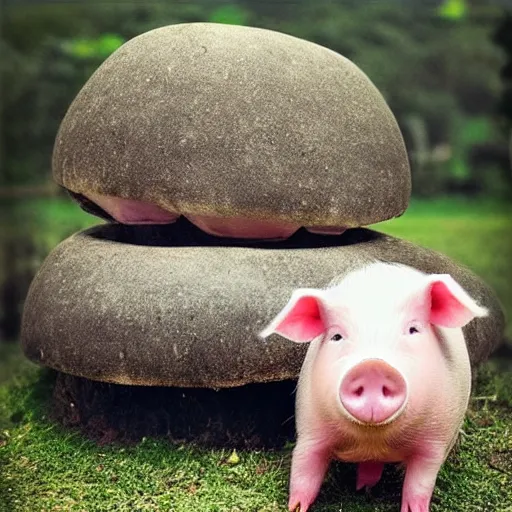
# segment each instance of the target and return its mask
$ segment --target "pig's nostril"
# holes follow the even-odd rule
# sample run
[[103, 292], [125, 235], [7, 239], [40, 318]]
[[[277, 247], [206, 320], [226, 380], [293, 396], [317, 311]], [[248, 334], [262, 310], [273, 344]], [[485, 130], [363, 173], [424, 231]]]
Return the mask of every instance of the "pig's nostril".
[[382, 388], [382, 393], [384, 397], [388, 397], [392, 395], [392, 392], [388, 387], [384, 386]]
[[363, 395], [364, 391], [364, 390], [363, 386], [359, 386], [355, 391], [354, 394], [359, 397]]

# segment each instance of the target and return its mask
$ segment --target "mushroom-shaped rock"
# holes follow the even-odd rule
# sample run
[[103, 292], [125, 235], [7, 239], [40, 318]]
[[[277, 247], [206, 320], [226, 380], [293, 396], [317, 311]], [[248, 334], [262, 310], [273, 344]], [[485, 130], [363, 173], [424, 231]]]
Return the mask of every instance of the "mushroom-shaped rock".
[[54, 151], [53, 176], [91, 213], [127, 224], [170, 223], [182, 215], [210, 234], [243, 238], [287, 238], [301, 226], [323, 233], [341, 233], [345, 228], [363, 226], [401, 215], [407, 207], [410, 191], [410, 171], [403, 139], [394, 117], [379, 91], [356, 65], [329, 49], [288, 35], [264, 29], [205, 23], [193, 23], [164, 27], [142, 34], [123, 45], [100, 66], [73, 101], [60, 127]]
[[32, 284], [25, 305], [22, 327], [22, 345], [27, 356], [32, 360], [69, 374], [95, 380], [125, 384], [195, 387], [230, 387], [249, 383], [284, 380], [298, 375], [306, 347], [276, 337], [264, 343], [256, 334], [277, 314], [297, 287], [326, 287], [334, 278], [375, 259], [406, 264], [428, 273], [450, 273], [478, 303], [489, 309], [490, 316], [476, 319], [464, 328], [472, 366], [483, 361], [502, 340], [504, 324], [503, 313], [493, 292], [474, 274], [438, 253], [368, 229], [356, 228], [336, 237], [325, 237], [300, 230], [286, 241], [243, 244], [207, 235], [185, 220], [181, 219], [168, 226], [127, 226], [108, 224], [74, 235], [59, 245], [46, 260]]

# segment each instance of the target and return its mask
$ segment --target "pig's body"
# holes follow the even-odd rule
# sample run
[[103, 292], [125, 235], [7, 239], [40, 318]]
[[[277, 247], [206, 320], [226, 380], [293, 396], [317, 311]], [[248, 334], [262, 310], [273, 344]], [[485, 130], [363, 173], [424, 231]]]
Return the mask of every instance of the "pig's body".
[[482, 316], [486, 313], [448, 276], [428, 276], [408, 267], [377, 263], [348, 275], [340, 284], [326, 290], [304, 290], [296, 292], [288, 305], [262, 335], [276, 332], [295, 341], [312, 341], [302, 368], [298, 385], [296, 419], [298, 436], [292, 462], [289, 509], [305, 512], [317, 495], [331, 459], [358, 463], [357, 489], [374, 486], [380, 478], [384, 463], [401, 462], [407, 466], [402, 499], [402, 512], [427, 512], [438, 471], [456, 440], [467, 408], [471, 382], [470, 362], [461, 327], [474, 316]]
[[[421, 389], [414, 390], [409, 380], [410, 399], [403, 413], [388, 424], [379, 427], [358, 424], [340, 413], [336, 395], [329, 384], [329, 375], [321, 372], [326, 363], [319, 350], [322, 340], [318, 339], [312, 343], [302, 368], [298, 389], [296, 416], [298, 440], [294, 452], [291, 480], [290, 510], [298, 503], [302, 504], [301, 512], [305, 511], [317, 495], [330, 459], [356, 463], [371, 462], [371, 466], [361, 464], [358, 469], [357, 488], [376, 485], [384, 467], [377, 467], [378, 463], [402, 462], [417, 465], [425, 483], [419, 488], [419, 481], [410, 487], [404, 486], [404, 500], [408, 491], [416, 496], [415, 488], [425, 489], [423, 508], [403, 507], [403, 512], [428, 510], [428, 502], [438, 471], [456, 440], [468, 403], [471, 382], [469, 360], [461, 331], [446, 334], [457, 348], [449, 351], [451, 362], [446, 358], [439, 347], [424, 367], [421, 360], [410, 360], [408, 364], [414, 364], [418, 379], [413, 379]], [[323, 453], [316, 465], [312, 465], [311, 455], [318, 449]], [[340, 373], [343, 360], [333, 366], [331, 371]], [[426, 472], [421, 467], [431, 465], [431, 471]], [[421, 400], [413, 400], [419, 393]], [[311, 378], [318, 375], [317, 382]]]

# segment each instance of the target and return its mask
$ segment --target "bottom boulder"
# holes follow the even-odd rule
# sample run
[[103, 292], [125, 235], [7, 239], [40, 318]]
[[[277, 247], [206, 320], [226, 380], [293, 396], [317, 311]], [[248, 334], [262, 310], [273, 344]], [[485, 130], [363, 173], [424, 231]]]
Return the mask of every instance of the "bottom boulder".
[[287, 302], [293, 290], [300, 287], [325, 287], [335, 278], [375, 260], [407, 264], [425, 273], [450, 273], [479, 304], [489, 309], [490, 315], [472, 322], [463, 328], [473, 368], [484, 360], [503, 339], [504, 315], [495, 295], [487, 285], [470, 271], [438, 253], [369, 229], [352, 229], [339, 236], [320, 236], [301, 230], [287, 240], [276, 242], [252, 242], [218, 238], [204, 233], [183, 218], [168, 226], [144, 226], [102, 225], [77, 234], [62, 242], [48, 257], [33, 281], [26, 301], [22, 324], [22, 347], [29, 359], [67, 374], [110, 383], [150, 386], [224, 388], [297, 378], [307, 347], [276, 337], [266, 342], [257, 335]]

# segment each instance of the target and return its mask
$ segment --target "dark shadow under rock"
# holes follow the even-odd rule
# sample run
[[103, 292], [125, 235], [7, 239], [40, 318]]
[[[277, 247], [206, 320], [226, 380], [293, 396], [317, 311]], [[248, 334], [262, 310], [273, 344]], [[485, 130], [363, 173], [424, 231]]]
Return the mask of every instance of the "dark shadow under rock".
[[127, 225], [116, 223], [103, 224], [90, 228], [85, 232], [93, 239], [125, 244], [152, 247], [239, 247], [270, 250], [297, 249], [309, 249], [332, 248], [374, 242], [385, 239], [386, 235], [379, 232], [364, 228], [355, 228], [349, 229], [340, 235], [323, 235], [311, 233], [304, 228], [299, 229], [291, 236], [283, 240], [276, 240], [250, 239], [214, 236], [206, 233], [183, 217], [171, 224], [161, 225]]
[[294, 407], [296, 381], [291, 380], [264, 384], [255, 384], [219, 390], [188, 388], [131, 386], [103, 383], [58, 372], [53, 397], [52, 417], [65, 426], [78, 428], [87, 437], [102, 444], [114, 442], [130, 443], [139, 441], [144, 437], [164, 437], [174, 442], [189, 442], [208, 447], [223, 447], [247, 449], [266, 448], [280, 448], [295, 438]]

